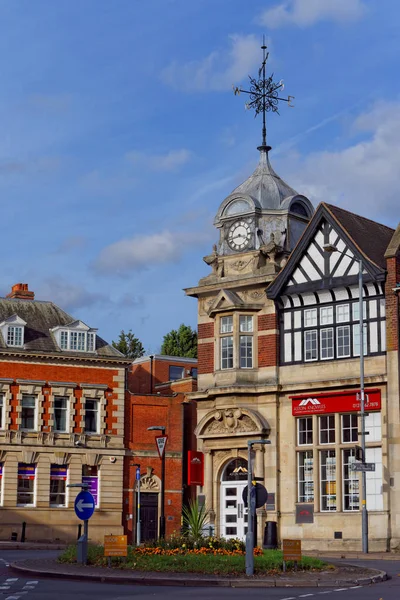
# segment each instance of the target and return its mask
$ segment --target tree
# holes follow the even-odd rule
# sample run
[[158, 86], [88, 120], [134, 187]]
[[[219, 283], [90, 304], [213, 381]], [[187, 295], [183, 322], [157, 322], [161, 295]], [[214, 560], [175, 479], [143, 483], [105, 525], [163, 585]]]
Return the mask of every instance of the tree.
[[191, 358], [197, 358], [197, 332], [187, 325], [181, 324], [177, 330], [172, 330], [164, 336], [160, 354], [164, 355], [177, 356]]
[[142, 357], [145, 353], [144, 347], [139, 339], [133, 334], [131, 329], [127, 334], [124, 330], [121, 330], [118, 342], [112, 341], [112, 346], [118, 350], [127, 357], [133, 360]]

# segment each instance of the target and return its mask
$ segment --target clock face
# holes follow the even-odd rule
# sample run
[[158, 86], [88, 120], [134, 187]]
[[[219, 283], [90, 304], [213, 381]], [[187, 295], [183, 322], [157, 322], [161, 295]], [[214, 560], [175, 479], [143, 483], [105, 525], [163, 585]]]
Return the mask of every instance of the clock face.
[[239, 220], [232, 224], [228, 232], [228, 243], [230, 247], [234, 250], [242, 250], [246, 248], [249, 244], [251, 239], [251, 229], [250, 224], [243, 220]]

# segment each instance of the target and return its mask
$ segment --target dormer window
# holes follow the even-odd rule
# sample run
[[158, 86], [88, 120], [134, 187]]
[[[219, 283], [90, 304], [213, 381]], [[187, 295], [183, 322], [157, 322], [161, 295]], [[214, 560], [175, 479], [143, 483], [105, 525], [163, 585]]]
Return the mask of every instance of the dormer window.
[[97, 330], [90, 328], [81, 321], [77, 321], [66, 326], [59, 326], [53, 329], [52, 331], [61, 350], [65, 351], [82, 352], [95, 352], [96, 346], [95, 338]]
[[10, 326], [8, 327], [7, 336], [7, 345], [10, 346], [14, 346], [19, 347], [23, 346], [23, 327], [17, 326]]
[[24, 345], [25, 330], [26, 322], [21, 318], [17, 315], [14, 314], [2, 322], [0, 324], [0, 330], [3, 337], [4, 341], [8, 347], [22, 348]]

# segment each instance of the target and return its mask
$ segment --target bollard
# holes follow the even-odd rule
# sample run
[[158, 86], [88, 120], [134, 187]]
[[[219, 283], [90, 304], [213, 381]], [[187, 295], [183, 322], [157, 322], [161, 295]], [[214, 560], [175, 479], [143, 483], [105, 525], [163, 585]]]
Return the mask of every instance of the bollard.
[[25, 542], [26, 525], [26, 524], [25, 520], [22, 524], [21, 541], [21, 542]]

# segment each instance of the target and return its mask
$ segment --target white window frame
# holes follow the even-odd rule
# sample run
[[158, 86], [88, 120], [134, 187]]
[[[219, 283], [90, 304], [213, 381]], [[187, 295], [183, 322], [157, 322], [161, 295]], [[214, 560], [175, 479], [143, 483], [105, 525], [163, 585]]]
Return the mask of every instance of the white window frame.
[[[358, 444], [358, 418], [357, 413], [344, 413], [340, 415], [341, 433], [341, 440], [342, 444]], [[348, 430], [350, 439], [346, 442], [344, 432]], [[349, 418], [349, 426], [345, 426], [345, 418]], [[353, 434], [356, 433], [356, 435]]]
[[318, 313], [317, 308], [314, 308], [310, 309], [305, 309], [304, 312], [304, 326], [305, 328], [312, 327], [316, 327], [317, 325]]
[[[18, 475], [18, 471], [17, 472], [17, 506], [20, 507], [35, 507], [36, 505], [37, 480], [37, 464], [35, 464], [35, 476], [33, 482], [33, 489], [32, 496], [33, 502], [31, 503], [18, 503], [18, 489], [19, 481], [24, 479], [20, 479]], [[19, 463], [17, 464], [17, 468], [19, 471], [19, 465], [22, 464], [26, 464], [24, 463]]]
[[[360, 323], [353, 324], [353, 356], [356, 357], [360, 356], [360, 325]], [[363, 343], [364, 345], [364, 356], [367, 356], [368, 350], [368, 328], [367, 323], [363, 323], [364, 333]], [[358, 338], [358, 350], [357, 347], [356, 338]]]
[[79, 329], [74, 330], [62, 329], [57, 333], [60, 350], [64, 351], [83, 352], [95, 352], [96, 334], [92, 332], [83, 331]]
[[[355, 448], [344, 448], [341, 453], [342, 459], [342, 508], [343, 512], [358, 512], [360, 509], [360, 482], [358, 473], [351, 469], [351, 464], [355, 463]], [[346, 509], [347, 499], [348, 501], [348, 506]], [[357, 497], [358, 501], [353, 500]], [[346, 485], [349, 488], [346, 490]]]
[[[37, 395], [31, 394], [22, 394], [21, 403], [21, 410], [20, 414], [21, 416], [21, 425], [20, 430], [28, 432], [33, 432], [37, 431], [38, 427], [38, 400]], [[23, 404], [24, 400], [29, 398], [34, 399], [34, 406], [27, 406], [26, 408], [34, 408], [34, 419], [33, 428], [29, 428], [23, 427], [23, 411], [24, 407]]]
[[324, 306], [320, 307], [320, 324], [321, 326], [325, 325], [329, 325], [333, 324], [333, 307], [332, 305], [330, 306]]
[[[359, 321], [359, 301], [357, 301], [352, 303], [352, 320], [355, 322]], [[366, 300], [363, 300], [363, 321], [367, 321], [367, 304]]]
[[304, 450], [297, 452], [297, 502], [313, 502], [315, 497], [314, 478], [314, 469], [313, 450]]
[[[69, 477], [69, 469], [68, 465], [59, 465], [60, 466], [64, 466], [67, 472], [67, 479], [61, 481], [64, 481], [65, 486], [64, 497], [64, 503], [62, 504], [52, 503], [50, 499], [51, 495], [51, 482], [52, 480], [51, 475], [51, 471], [52, 463], [50, 466], [50, 486], [49, 501], [49, 505], [50, 507], [59, 508], [67, 508], [68, 506], [68, 486], [67, 488]], [[58, 466], [58, 465], [54, 465], [54, 466]], [[53, 480], [57, 480], [59, 479], [55, 479]]]
[[[7, 346], [14, 347], [23, 347], [24, 343], [24, 327], [19, 325], [9, 325], [7, 329]], [[16, 343], [16, 339], [18, 336], [20, 343]]]
[[[306, 330], [304, 333], [304, 358], [305, 362], [313, 362], [318, 360], [318, 330], [314, 329], [309, 329], [311, 330]], [[316, 344], [315, 353], [315, 359], [314, 357], [314, 353], [311, 358], [307, 358], [307, 339], [309, 335], [313, 335], [314, 338], [315, 336], [315, 346]]]
[[[55, 395], [53, 401], [53, 405], [54, 427], [54, 432], [57, 433], [68, 433], [69, 431], [69, 404], [70, 398], [67, 396]], [[64, 430], [56, 428], [56, 410], [61, 410], [65, 411], [65, 417], [66, 427]], [[66, 407], [61, 409], [60, 408], [56, 408], [56, 400], [61, 400], [59, 399], [65, 400], [66, 404]]]
[[[335, 341], [334, 330], [333, 326], [328, 328], [322, 328], [320, 331], [320, 359], [323, 360], [330, 360], [334, 359], [335, 355]], [[323, 350], [324, 352], [323, 343], [323, 334], [328, 334], [326, 333], [330, 332], [330, 336], [331, 346], [326, 346], [325, 351], [331, 350], [331, 354], [326, 355], [328, 356], [323, 356]]]
[[382, 442], [382, 423], [381, 412], [369, 412], [365, 417], [365, 429], [369, 434], [367, 438], [368, 442]]
[[[101, 403], [99, 398], [95, 398], [85, 397], [85, 422], [84, 433], [90, 435], [98, 435], [100, 432], [100, 415]], [[87, 406], [87, 402], [92, 402], [96, 403], [96, 430], [94, 431], [88, 430], [86, 427], [86, 419], [88, 411]], [[93, 412], [95, 411], [91, 411], [89, 412]]]
[[[218, 341], [219, 367], [220, 370], [239, 369], [253, 369], [255, 365], [254, 315], [235, 313], [234, 314], [221, 316], [219, 318], [219, 337]], [[231, 358], [229, 355], [231, 350]]]
[[[350, 325], [339, 325], [336, 329], [336, 354], [337, 358], [341, 358], [350, 357], [351, 355], [351, 332]], [[348, 348], [348, 353], [346, 354], [340, 354], [339, 335], [339, 330], [345, 330], [345, 328], [348, 332], [348, 337], [349, 341]], [[342, 345], [342, 348], [344, 348], [344, 345]]]
[[[350, 320], [350, 306], [347, 302], [347, 304], [343, 304], [339, 305], [336, 306], [336, 322], [339, 323], [348, 323]], [[345, 308], [347, 316], [343, 317], [341, 313]]]
[[[296, 419], [297, 423], [297, 446], [312, 446], [314, 438], [313, 425], [313, 420], [312, 416], [303, 416], [305, 417], [300, 417]], [[306, 440], [307, 439], [307, 435], [311, 433], [311, 441], [302, 443], [300, 436], [301, 434], [305, 435]], [[301, 431], [300, 426], [303, 421], [306, 425], [305, 429]], [[308, 427], [310, 420], [311, 422], [311, 428]]]
[[[319, 445], [330, 445], [335, 444], [336, 438], [336, 431], [335, 414], [330, 414], [328, 415], [321, 415], [318, 417], [319, 441]], [[327, 432], [327, 441], [322, 441], [322, 432]], [[323, 419], [326, 419], [326, 427], [322, 427]], [[330, 439], [330, 434], [333, 430], [333, 440]], [[331, 425], [333, 420], [333, 427]]]
[[229, 316], [224, 316], [220, 317], [220, 334], [226, 334], [233, 333], [233, 315], [227, 315]]
[[[233, 369], [234, 367], [235, 354], [234, 349], [234, 340], [233, 335], [225, 335], [220, 337], [220, 366], [221, 370], [226, 370]], [[232, 351], [232, 356], [229, 356], [229, 349], [233, 350]], [[226, 356], [223, 355], [226, 351]]]
[[[320, 450], [320, 476], [319, 480], [320, 496], [320, 508], [321, 512], [337, 512], [337, 458], [335, 449]], [[324, 483], [327, 487], [325, 488], [328, 489], [328, 484], [332, 485], [335, 493], [324, 493]], [[324, 466], [326, 471], [326, 478], [322, 479], [322, 473]], [[333, 471], [334, 478], [329, 478], [329, 471]], [[324, 508], [324, 498], [326, 498], [328, 508]], [[328, 459], [332, 459], [333, 457], [334, 461], [331, 461], [329, 467]], [[324, 454], [326, 459], [323, 463], [323, 458]], [[331, 503], [331, 509], [329, 506]]]
[[69, 346], [69, 332], [66, 330], [62, 330], [60, 333], [60, 348], [63, 350], [68, 350]]

